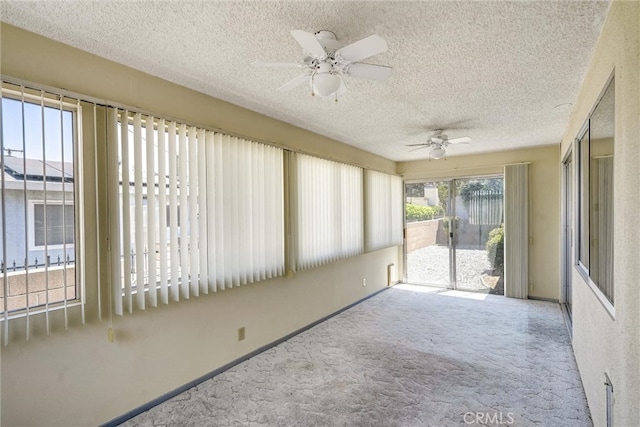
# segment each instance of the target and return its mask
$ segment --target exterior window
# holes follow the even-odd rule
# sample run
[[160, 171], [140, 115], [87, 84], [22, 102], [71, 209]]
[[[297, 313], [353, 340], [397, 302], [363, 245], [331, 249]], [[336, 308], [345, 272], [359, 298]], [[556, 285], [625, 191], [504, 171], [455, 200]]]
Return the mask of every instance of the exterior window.
[[75, 262], [76, 256], [74, 241], [76, 236], [75, 192], [75, 152], [77, 136], [77, 104], [70, 104], [56, 96], [5, 83], [2, 87], [2, 134], [0, 160], [2, 179], [0, 189], [0, 311], [5, 321], [12, 312], [29, 312], [37, 307], [45, 310], [79, 298], [76, 286]]
[[580, 271], [588, 278], [588, 282], [597, 289], [612, 306], [614, 302], [613, 264], [613, 244], [614, 222], [613, 210], [614, 178], [614, 145], [615, 101], [614, 97], [615, 89], [614, 81], [611, 81], [587, 122], [585, 129], [578, 139], [578, 186], [579, 208], [578, 217], [579, 229], [577, 249]]
[[59, 245], [67, 244], [72, 245], [74, 242], [74, 206], [71, 204], [62, 205], [37, 203], [33, 205], [34, 217], [34, 246], [39, 247]]

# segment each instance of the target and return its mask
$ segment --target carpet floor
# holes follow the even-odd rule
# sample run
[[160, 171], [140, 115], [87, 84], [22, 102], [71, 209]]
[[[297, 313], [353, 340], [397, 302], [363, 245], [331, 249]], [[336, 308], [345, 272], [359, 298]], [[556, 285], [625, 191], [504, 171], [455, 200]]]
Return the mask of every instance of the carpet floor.
[[561, 310], [557, 303], [512, 299], [499, 296], [406, 285], [398, 285], [326, 321], [125, 422], [126, 427], [195, 426], [466, 426], [473, 425], [556, 426], [591, 426], [592, 422]]

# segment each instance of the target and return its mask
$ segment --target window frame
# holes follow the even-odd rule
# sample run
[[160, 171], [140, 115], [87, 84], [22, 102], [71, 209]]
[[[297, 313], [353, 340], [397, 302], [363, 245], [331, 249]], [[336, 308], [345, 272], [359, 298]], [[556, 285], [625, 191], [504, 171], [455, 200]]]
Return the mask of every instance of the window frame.
[[[79, 195], [83, 193], [83, 177], [82, 122], [83, 121], [81, 99], [66, 95], [63, 91], [46, 89], [37, 84], [25, 83], [3, 77], [1, 82], [0, 103], [5, 98], [13, 100], [22, 104], [27, 103], [34, 105], [39, 108], [48, 108], [71, 113], [71, 126], [73, 174], [72, 188], [73, 194], [71, 200], [64, 200], [64, 204], [70, 204], [74, 206], [74, 243], [65, 245], [74, 252], [73, 269], [73, 277], [75, 292], [74, 297], [35, 306], [27, 306], [16, 309], [4, 311], [4, 306], [0, 306], [0, 322], [4, 323], [4, 344], [8, 344], [8, 323], [14, 319], [39, 315], [44, 315], [48, 318], [50, 311], [65, 310], [64, 320], [66, 329], [68, 320], [68, 310], [74, 307], [81, 307], [82, 323], [85, 317], [84, 308], [86, 297], [84, 279], [84, 203]], [[26, 250], [31, 251], [45, 250], [46, 245], [42, 246], [35, 246], [34, 225], [34, 205], [39, 203], [44, 204], [44, 199], [27, 200], [26, 224], [24, 225], [27, 235]], [[70, 183], [63, 178], [62, 183], [45, 181], [46, 185], [63, 185]], [[46, 204], [63, 204], [63, 199], [57, 200], [47, 200]], [[4, 286], [3, 280], [11, 273], [6, 269], [0, 281], [0, 286]], [[59, 245], [49, 245], [49, 249], [61, 249], [65, 247], [64, 243]], [[23, 114], [21, 125], [25, 122]], [[25, 294], [28, 302], [29, 294]], [[73, 104], [70, 99], [76, 100]], [[66, 266], [66, 260], [62, 265]]]
[[[613, 156], [615, 160], [615, 69], [607, 79], [584, 123], [574, 140], [575, 150], [574, 149], [575, 170], [574, 174], [576, 195], [575, 214], [576, 233], [574, 233], [574, 266], [579, 275], [594, 294], [611, 318], [615, 321], [615, 283], [612, 283], [613, 296], [609, 298], [591, 276], [591, 261], [590, 250], [592, 205], [590, 200], [591, 196], [591, 121], [594, 114], [609, 89], [613, 83], [614, 109], [614, 141]], [[586, 264], [582, 250], [586, 248], [587, 253]], [[615, 164], [614, 166], [612, 180], [615, 175]], [[582, 247], [586, 240], [586, 247]], [[587, 157], [584, 157], [586, 151]]]

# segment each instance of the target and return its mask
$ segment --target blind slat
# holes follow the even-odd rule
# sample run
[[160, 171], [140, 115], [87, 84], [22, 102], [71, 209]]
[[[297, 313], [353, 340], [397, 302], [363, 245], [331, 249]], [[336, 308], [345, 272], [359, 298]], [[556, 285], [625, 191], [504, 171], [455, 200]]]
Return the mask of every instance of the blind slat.
[[199, 173], [198, 175], [197, 130], [193, 125], [188, 129], [188, 145], [189, 149], [188, 162], [188, 189], [189, 211], [189, 232], [190, 274], [190, 291], [193, 296], [199, 296], [199, 233], [198, 210], [198, 203], [197, 194]]
[[[122, 231], [122, 249], [123, 266], [124, 294], [124, 304], [130, 313], [133, 311], [132, 289], [131, 276], [131, 254], [134, 252], [131, 244], [131, 215], [130, 208], [131, 204], [130, 167], [129, 151], [130, 149], [129, 140], [128, 111], [124, 110], [120, 115], [121, 130], [121, 171], [122, 193], [122, 213], [121, 217]], [[119, 288], [114, 291], [114, 298], [119, 299], [120, 290]], [[118, 311], [117, 314], [122, 314]]]
[[179, 285], [180, 271], [178, 229], [178, 183], [177, 164], [178, 160], [177, 147], [177, 130], [175, 122], [170, 122], [168, 128], [168, 153], [169, 175], [169, 199], [170, 229], [169, 236], [170, 250], [171, 298], [175, 301], [179, 301]]
[[135, 188], [134, 192], [135, 202], [135, 223], [134, 227], [135, 231], [135, 285], [137, 290], [136, 297], [138, 308], [145, 310], [145, 271], [144, 254], [145, 250], [144, 233], [144, 227], [143, 182], [142, 166], [143, 162], [142, 155], [142, 127], [141, 123], [142, 119], [140, 112], [134, 115], [134, 136], [133, 140], [134, 152], [134, 178]]
[[189, 225], [188, 204], [188, 180], [187, 176], [188, 172], [188, 154], [186, 130], [186, 125], [182, 124], [179, 128], [179, 137], [178, 156], [179, 162], [178, 166], [179, 184], [179, 237], [180, 265], [181, 276], [180, 281], [181, 297], [189, 299], [189, 279], [190, 273], [189, 264], [189, 233], [188, 229]]
[[[113, 197], [114, 202], [110, 207], [111, 247], [110, 249], [113, 254], [120, 254], [121, 239], [120, 228], [121, 216], [119, 215], [120, 209], [120, 178], [118, 160], [118, 152], [119, 148], [118, 139], [118, 130], [117, 126], [118, 120], [116, 109], [110, 108], [107, 113], [108, 117], [107, 125], [108, 129], [107, 133], [108, 139], [107, 143], [109, 160], [108, 162], [110, 178], [110, 189], [109, 194]], [[119, 263], [119, 257], [113, 256], [114, 261], [111, 264], [112, 281], [119, 283], [122, 275], [121, 261]], [[123, 314], [123, 300], [120, 287], [118, 286], [117, 293], [115, 288], [113, 294], [114, 310], [116, 314]]]
[[160, 278], [160, 300], [162, 304], [167, 304], [169, 300], [168, 288], [169, 280], [169, 259], [167, 251], [167, 233], [168, 229], [167, 224], [167, 165], [168, 157], [166, 141], [165, 120], [162, 119], [158, 121], [157, 131], [158, 141], [158, 149], [157, 147], [158, 157], [157, 161], [158, 167], [158, 239]]
[[154, 117], [149, 115], [146, 119], [146, 182], [147, 208], [147, 275], [149, 302], [151, 306], [157, 307], [157, 280], [156, 239], [156, 212], [155, 193], [156, 189], [155, 182], [155, 149], [154, 126]]
[[197, 148], [198, 152], [197, 161], [198, 186], [197, 197], [199, 237], [200, 241], [198, 248], [199, 252], [200, 286], [200, 292], [207, 294], [209, 289], [208, 280], [208, 269], [207, 252], [208, 248], [207, 241], [207, 220], [208, 216], [207, 205], [207, 166], [206, 151], [205, 147], [208, 134], [205, 130], [199, 130], [197, 136]]

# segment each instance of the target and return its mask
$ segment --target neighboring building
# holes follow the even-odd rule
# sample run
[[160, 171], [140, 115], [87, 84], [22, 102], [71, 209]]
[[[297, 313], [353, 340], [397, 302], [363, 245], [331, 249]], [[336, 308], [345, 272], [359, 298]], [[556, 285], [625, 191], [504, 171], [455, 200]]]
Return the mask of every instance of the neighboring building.
[[[0, 256], [0, 265], [5, 266], [10, 271], [24, 270], [26, 266], [36, 268], [46, 265], [55, 266], [65, 262], [70, 263], [75, 262], [73, 167], [73, 162], [45, 162], [35, 159], [26, 159], [5, 155], [3, 159], [4, 165], [4, 209], [7, 234], [6, 245], [6, 253]], [[62, 179], [65, 175], [64, 184]]]
[[[0, 240], [0, 272], [6, 270], [9, 292], [6, 303], [8, 311], [25, 309], [28, 300], [30, 309], [66, 300], [72, 300], [76, 297], [75, 278], [75, 203], [74, 198], [73, 163], [27, 159], [15, 156], [15, 149], [7, 153], [2, 159], [4, 170], [2, 177], [2, 207], [0, 215], [4, 212], [4, 226], [6, 241]], [[4, 294], [0, 299], [0, 306], [4, 307]]]

